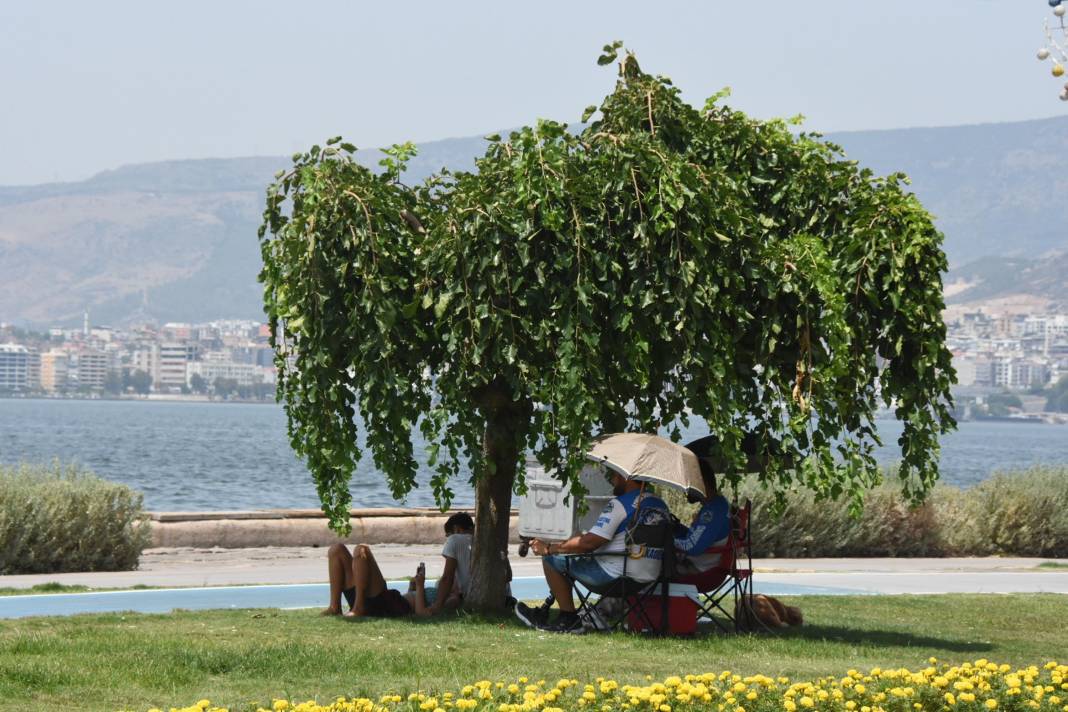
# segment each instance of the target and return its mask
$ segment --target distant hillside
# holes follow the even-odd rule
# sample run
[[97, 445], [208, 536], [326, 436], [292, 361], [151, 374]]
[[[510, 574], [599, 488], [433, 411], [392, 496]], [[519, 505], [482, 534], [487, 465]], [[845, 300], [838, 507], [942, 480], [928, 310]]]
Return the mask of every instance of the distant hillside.
[[[143, 319], [197, 321], [222, 317], [261, 318], [261, 292], [256, 280], [260, 262], [256, 237], [264, 190], [276, 170], [290, 165], [288, 156], [177, 161], [129, 166], [103, 172], [83, 182], [0, 188], [0, 320], [39, 325], [79, 323], [83, 308], [90, 308], [95, 323], [124, 323]], [[938, 218], [953, 268], [968, 267], [965, 290], [951, 299], [1026, 290], [1031, 282], [1046, 293], [1065, 292], [1064, 280], [1053, 266], [1064, 262], [1030, 262], [1039, 256], [1058, 251], [1068, 252], [1066, 182], [1057, 169], [1068, 146], [1068, 117], [1038, 121], [949, 128], [843, 133], [827, 137], [843, 146], [849, 156], [883, 174], [900, 169], [912, 175], [914, 190]], [[406, 178], [415, 183], [444, 166], [467, 169], [486, 146], [482, 137], [470, 137], [422, 144]], [[1003, 268], [997, 260], [968, 264], [981, 257], [1015, 258]], [[379, 154], [371, 150], [365, 160], [374, 166]]]
[[1002, 299], [1018, 295], [1029, 295], [1047, 300], [1068, 311], [1068, 252], [1050, 255], [1040, 260], [1009, 257], [985, 257], [958, 268], [951, 269], [944, 281], [947, 293], [947, 305], [968, 304]]
[[939, 227], [946, 235], [945, 247], [952, 266], [959, 266], [986, 256], [1006, 256], [1034, 258], [1051, 251], [1068, 250], [1068, 178], [1063, 168], [1068, 149], [1068, 116], [1053, 119], [944, 128], [925, 128], [833, 134], [827, 138], [843, 146], [848, 155], [881, 175], [902, 170], [912, 178], [912, 188], [938, 220]]

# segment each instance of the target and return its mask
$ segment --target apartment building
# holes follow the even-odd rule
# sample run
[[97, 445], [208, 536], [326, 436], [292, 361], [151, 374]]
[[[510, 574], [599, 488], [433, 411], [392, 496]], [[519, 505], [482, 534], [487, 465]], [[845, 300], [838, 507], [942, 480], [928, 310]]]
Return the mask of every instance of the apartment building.
[[77, 377], [79, 389], [103, 390], [107, 378], [109, 359], [105, 352], [87, 348], [80, 351], [77, 355]]
[[155, 386], [157, 391], [165, 391], [169, 389], [179, 389], [187, 385], [187, 365], [195, 360], [197, 353], [197, 348], [195, 344], [171, 342], [159, 344], [158, 372], [154, 379]]
[[247, 386], [263, 382], [264, 378], [260, 368], [252, 364], [229, 361], [210, 360], [191, 362], [187, 365], [188, 382], [191, 386], [194, 374], [209, 384], [213, 384], [216, 378], [233, 379], [238, 385]]
[[0, 391], [23, 391], [28, 389], [29, 385], [28, 371], [29, 367], [29, 351], [25, 346], [9, 343], [0, 345]]
[[41, 355], [40, 378], [40, 386], [44, 391], [53, 393], [65, 390], [68, 384], [69, 356], [66, 351], [53, 349]]

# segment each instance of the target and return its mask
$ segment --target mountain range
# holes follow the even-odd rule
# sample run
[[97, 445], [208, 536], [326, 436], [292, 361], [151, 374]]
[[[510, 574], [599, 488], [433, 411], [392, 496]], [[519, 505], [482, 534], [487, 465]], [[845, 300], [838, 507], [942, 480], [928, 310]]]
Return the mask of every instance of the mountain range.
[[[291, 163], [285, 156], [175, 161], [132, 165], [101, 173], [83, 181], [0, 189], [0, 321], [36, 326], [79, 323], [84, 309], [89, 309], [94, 323], [124, 324], [143, 320], [196, 322], [219, 318], [262, 318], [257, 232], [265, 188], [275, 172]], [[943, 233], [951, 270], [946, 277], [948, 301], [966, 303], [1024, 293], [1068, 303], [1068, 180], [1058, 170], [1068, 150], [1068, 117], [1023, 122], [830, 134], [825, 138], [842, 146], [848, 156], [880, 174], [903, 171], [911, 177], [913, 190], [933, 213]], [[444, 166], [454, 169], [470, 168], [486, 146], [482, 136], [424, 143], [411, 163], [405, 180], [416, 182]], [[378, 151], [367, 151], [365, 161], [376, 164]]]

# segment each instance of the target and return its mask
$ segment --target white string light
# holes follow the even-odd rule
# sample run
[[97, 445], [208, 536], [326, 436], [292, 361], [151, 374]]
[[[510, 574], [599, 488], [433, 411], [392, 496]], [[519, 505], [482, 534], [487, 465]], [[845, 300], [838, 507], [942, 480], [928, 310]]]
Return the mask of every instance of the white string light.
[[[1068, 62], [1068, 25], [1065, 24], [1066, 6], [1062, 4], [1064, 0], [1048, 0], [1050, 5], [1057, 20], [1057, 25], [1052, 28], [1048, 18], [1044, 24], [1047, 44], [1038, 50], [1037, 57], [1040, 61], [1051, 61], [1051, 73], [1056, 79], [1065, 75]], [[1062, 89], [1060, 95], [1061, 101], [1068, 101], [1068, 82]]]

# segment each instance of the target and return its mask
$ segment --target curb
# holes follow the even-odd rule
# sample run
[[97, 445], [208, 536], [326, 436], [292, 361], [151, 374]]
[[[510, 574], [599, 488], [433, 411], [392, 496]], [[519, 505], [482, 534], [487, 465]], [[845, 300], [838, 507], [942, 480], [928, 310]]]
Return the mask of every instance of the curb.
[[[206, 512], [148, 512], [151, 523], [151, 547], [232, 548], [246, 548], [270, 546], [289, 547], [312, 547], [329, 546], [335, 543], [396, 544], [442, 544], [445, 538], [443, 524], [452, 513], [429, 508], [384, 508], [380, 509], [355, 509], [350, 512], [351, 535], [342, 538], [328, 528], [328, 521], [320, 510], [285, 510]], [[518, 542], [518, 515], [512, 512], [509, 536], [511, 542]]]

